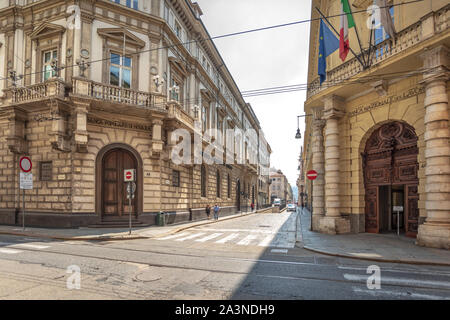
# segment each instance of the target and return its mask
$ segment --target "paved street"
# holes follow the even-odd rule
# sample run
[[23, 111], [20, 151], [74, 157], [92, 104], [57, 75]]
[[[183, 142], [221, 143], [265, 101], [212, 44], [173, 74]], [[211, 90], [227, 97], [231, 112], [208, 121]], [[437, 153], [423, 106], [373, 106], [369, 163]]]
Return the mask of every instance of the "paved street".
[[[297, 224], [296, 213], [284, 213], [278, 214], [256, 214], [196, 227], [158, 238], [121, 241], [60, 241], [2, 235], [0, 239], [0, 299], [353, 299], [450, 299], [450, 268], [372, 262], [327, 256], [310, 252], [295, 246]], [[368, 276], [367, 267], [375, 264], [381, 268], [381, 289], [368, 289], [367, 282]], [[67, 267], [77, 265], [81, 273], [80, 289], [67, 289], [67, 281], [73, 275], [67, 272]], [[69, 281], [72, 285], [77, 282]]]

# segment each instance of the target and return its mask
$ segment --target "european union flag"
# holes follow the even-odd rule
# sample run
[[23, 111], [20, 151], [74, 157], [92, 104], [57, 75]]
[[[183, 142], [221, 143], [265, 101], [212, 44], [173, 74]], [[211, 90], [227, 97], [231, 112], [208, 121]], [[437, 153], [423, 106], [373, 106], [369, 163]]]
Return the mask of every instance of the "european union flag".
[[320, 78], [320, 85], [324, 82], [326, 78], [326, 57], [328, 56], [338, 49], [339, 49], [339, 39], [337, 38], [323, 21], [321, 18], [320, 23], [319, 48], [318, 71]]

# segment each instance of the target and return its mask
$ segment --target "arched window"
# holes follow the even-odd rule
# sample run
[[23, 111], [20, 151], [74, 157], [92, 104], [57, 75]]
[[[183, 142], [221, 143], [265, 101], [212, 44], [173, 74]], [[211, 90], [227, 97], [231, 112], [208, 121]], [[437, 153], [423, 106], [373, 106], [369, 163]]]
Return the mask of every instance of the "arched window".
[[216, 177], [216, 194], [217, 198], [220, 198], [221, 191], [220, 188], [221, 190], [221, 185], [220, 174], [219, 170], [217, 170]]
[[202, 197], [206, 197], [206, 169], [204, 165], [202, 165], [201, 168], [201, 195]]
[[231, 198], [231, 185], [230, 174], [227, 174], [227, 197], [230, 198]]

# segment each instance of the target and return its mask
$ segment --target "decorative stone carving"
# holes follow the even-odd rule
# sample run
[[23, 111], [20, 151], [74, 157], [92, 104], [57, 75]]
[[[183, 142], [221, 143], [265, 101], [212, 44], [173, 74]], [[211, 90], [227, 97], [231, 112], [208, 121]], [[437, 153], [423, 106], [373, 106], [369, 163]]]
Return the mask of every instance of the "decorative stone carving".
[[7, 117], [9, 121], [9, 132], [6, 138], [7, 145], [9, 149], [12, 153], [19, 154], [26, 154], [28, 151], [28, 146], [27, 142], [25, 138], [25, 123], [27, 120], [27, 114], [23, 111], [16, 109], [11, 108], [8, 113], [9, 113]]
[[70, 114], [70, 110], [67, 105], [63, 105], [61, 102], [57, 101], [50, 100], [49, 104], [51, 112], [52, 130], [49, 134], [50, 138], [50, 142], [53, 149], [64, 152], [71, 152], [70, 143], [70, 131], [68, 127], [68, 121]]

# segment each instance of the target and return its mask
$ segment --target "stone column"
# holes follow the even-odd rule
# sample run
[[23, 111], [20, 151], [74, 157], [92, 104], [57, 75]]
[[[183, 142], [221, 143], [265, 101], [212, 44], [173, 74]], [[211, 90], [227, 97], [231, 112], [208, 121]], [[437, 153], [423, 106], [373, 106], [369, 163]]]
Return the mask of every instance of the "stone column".
[[425, 103], [425, 135], [424, 133], [426, 167], [425, 171], [426, 179], [425, 191], [426, 195], [425, 205], [427, 216], [425, 223], [419, 226], [417, 240], [418, 244], [424, 246], [450, 249], [450, 140], [448, 98], [446, 84], [449, 79], [449, 49], [443, 45], [423, 53], [422, 57], [425, 69], [432, 69], [433, 73], [426, 73], [422, 82], [425, 86], [426, 92]]
[[[315, 108], [313, 111], [313, 128], [312, 163], [312, 167], [318, 174], [317, 178], [312, 182], [313, 190], [312, 194], [313, 198], [313, 206], [312, 227], [313, 231], [319, 231], [319, 221], [323, 218], [325, 210], [324, 193], [324, 183], [325, 181], [324, 176], [325, 172], [324, 163], [325, 163], [324, 156], [324, 150], [323, 143], [324, 139], [323, 134], [323, 129], [325, 125], [325, 120], [321, 120], [323, 108]], [[307, 183], [312, 183], [308, 178]]]
[[350, 222], [341, 217], [340, 208], [340, 171], [339, 130], [338, 121], [344, 114], [343, 102], [341, 98], [333, 95], [328, 97], [324, 100], [325, 104], [323, 118], [326, 119], [325, 136], [325, 216], [319, 221], [319, 231], [325, 233], [331, 234], [346, 233], [350, 232]]

